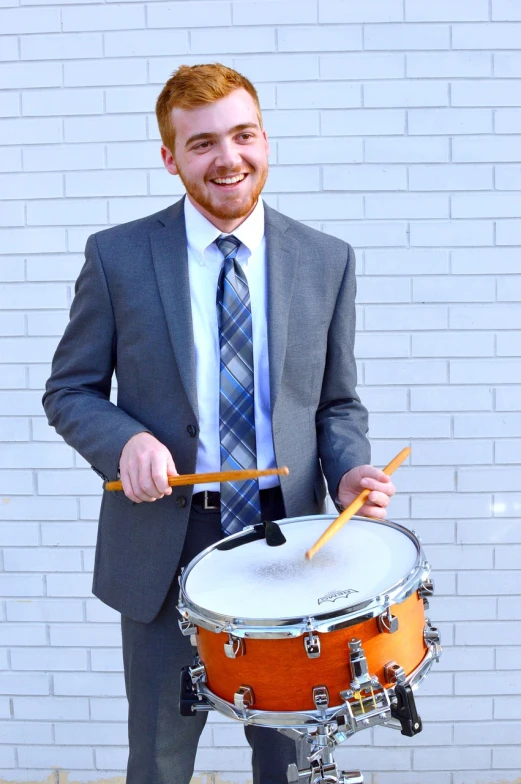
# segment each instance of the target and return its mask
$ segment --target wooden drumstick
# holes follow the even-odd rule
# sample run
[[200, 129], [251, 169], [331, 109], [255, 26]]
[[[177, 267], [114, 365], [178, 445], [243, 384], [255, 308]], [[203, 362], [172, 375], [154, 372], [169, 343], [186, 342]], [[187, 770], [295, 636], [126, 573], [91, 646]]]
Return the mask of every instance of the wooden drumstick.
[[[188, 474], [168, 477], [168, 483], [170, 487], [179, 486], [186, 486], [204, 483], [217, 482], [221, 483], [225, 482], [242, 481], [259, 478], [263, 476], [280, 475], [289, 475], [289, 469], [285, 466], [279, 469], [266, 469], [262, 470], [256, 469], [239, 470], [220, 472], [193, 474]], [[121, 481], [111, 481], [105, 483], [104, 489], [108, 491], [120, 491], [123, 489]]]
[[[364, 504], [371, 490], [367, 487], [359, 494], [349, 506], [344, 509], [341, 513], [330, 525], [324, 532], [317, 541], [306, 553], [306, 558], [309, 560], [337, 533]], [[411, 452], [410, 447], [406, 447], [383, 469], [383, 473], [390, 475], [401, 465]]]

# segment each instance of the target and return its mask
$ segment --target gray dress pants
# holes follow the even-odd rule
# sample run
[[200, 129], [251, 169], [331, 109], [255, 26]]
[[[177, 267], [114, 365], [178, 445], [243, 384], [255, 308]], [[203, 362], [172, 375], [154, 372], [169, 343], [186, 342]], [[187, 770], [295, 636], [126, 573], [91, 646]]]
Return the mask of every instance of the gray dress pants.
[[[179, 615], [176, 608], [178, 597], [178, 574], [177, 574], [158, 616], [149, 624], [139, 623], [123, 615], [121, 620], [126, 691], [129, 704], [129, 756], [126, 783], [131, 784], [189, 784], [193, 773], [197, 745], [207, 717], [206, 712], [198, 712], [192, 717], [181, 717], [179, 710], [179, 684], [181, 667], [192, 663], [195, 649], [191, 646], [189, 638], [182, 636], [178, 626]], [[306, 758], [304, 744], [297, 744], [274, 729], [249, 726], [245, 730], [246, 737], [252, 749], [253, 784], [287, 784], [286, 770], [289, 763], [298, 761], [301, 765]], [[205, 511], [192, 506], [188, 530], [179, 568], [187, 565], [194, 556], [223, 537], [219, 512]], [[263, 518], [279, 519], [285, 515], [283, 509], [266, 509], [263, 504]]]

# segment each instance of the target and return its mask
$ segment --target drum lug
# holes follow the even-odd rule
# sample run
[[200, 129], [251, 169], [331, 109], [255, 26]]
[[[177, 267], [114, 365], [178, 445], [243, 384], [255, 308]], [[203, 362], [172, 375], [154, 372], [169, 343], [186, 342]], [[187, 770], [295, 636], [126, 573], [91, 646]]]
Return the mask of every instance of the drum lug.
[[227, 643], [224, 643], [224, 651], [226, 656], [231, 659], [235, 659], [245, 654], [245, 646], [244, 641], [240, 638], [235, 637], [230, 633], [228, 633], [229, 638]]
[[319, 658], [321, 653], [321, 647], [320, 640], [318, 634], [315, 634], [310, 630], [307, 637], [304, 637], [304, 645], [307, 656], [311, 659]]
[[326, 686], [317, 686], [313, 688], [313, 700], [315, 705], [318, 710], [326, 710], [329, 705], [329, 694], [328, 690]]
[[188, 671], [191, 679], [194, 686], [198, 683], [206, 683], [207, 678], [206, 671], [204, 664], [196, 657], [196, 663], [192, 666], [188, 668]]
[[434, 658], [438, 663], [441, 653], [441, 637], [439, 629], [436, 627], [432, 626], [430, 620], [426, 619], [424, 630], [424, 640], [427, 647], [431, 649]]
[[429, 603], [428, 599], [434, 594], [434, 581], [428, 576], [418, 588], [418, 594], [423, 600], [424, 605], [425, 609], [429, 609]]
[[204, 665], [200, 661], [198, 657], [196, 657], [192, 666], [186, 666], [181, 669], [180, 712], [182, 716], [192, 716], [198, 710], [211, 710], [209, 706], [201, 696], [198, 691], [198, 683], [206, 683], [206, 671]]
[[242, 712], [245, 717], [246, 715], [246, 709], [250, 707], [254, 704], [254, 696], [253, 689], [249, 686], [245, 685], [241, 685], [238, 690], [234, 695], [234, 702], [236, 709]]
[[[392, 634], [398, 631], [399, 625], [398, 617], [392, 615], [389, 604], [384, 611], [377, 618], [377, 625], [380, 632]], [[389, 596], [385, 595], [386, 605], [389, 601]]]
[[208, 711], [214, 709], [205, 696], [199, 690], [199, 684], [206, 684], [206, 671], [204, 666], [196, 655], [193, 666], [184, 666], [181, 670], [179, 711], [182, 716], [192, 716], [199, 711]]
[[182, 620], [178, 621], [181, 632], [183, 636], [189, 636], [190, 638], [191, 645], [195, 647], [197, 646], [196, 637], [198, 633], [198, 628], [189, 620]]
[[406, 677], [405, 673], [404, 668], [398, 665], [396, 661], [389, 661], [384, 667], [385, 682], [394, 684], [405, 683]]

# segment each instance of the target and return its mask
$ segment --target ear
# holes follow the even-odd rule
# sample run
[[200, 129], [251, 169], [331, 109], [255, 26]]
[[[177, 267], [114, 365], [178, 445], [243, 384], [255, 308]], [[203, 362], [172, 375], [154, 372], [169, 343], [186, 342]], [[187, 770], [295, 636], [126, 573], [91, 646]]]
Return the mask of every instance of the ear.
[[170, 174], [175, 175], [179, 173], [176, 165], [174, 157], [170, 150], [163, 144], [161, 147], [161, 156], [165, 167]]
[[266, 156], [268, 157], [270, 153], [270, 146], [266, 131], [263, 128], [262, 133], [265, 141], [266, 151]]

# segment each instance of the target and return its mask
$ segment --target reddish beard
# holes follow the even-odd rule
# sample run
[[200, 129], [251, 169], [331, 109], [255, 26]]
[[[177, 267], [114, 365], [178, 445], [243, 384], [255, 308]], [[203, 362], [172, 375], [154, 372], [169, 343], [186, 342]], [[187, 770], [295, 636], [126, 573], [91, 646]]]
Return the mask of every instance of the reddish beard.
[[[228, 201], [215, 203], [210, 193], [198, 184], [185, 178], [178, 166], [178, 173], [187, 192], [195, 202], [211, 215], [220, 220], [235, 220], [247, 217], [254, 207], [266, 182], [268, 174], [268, 164], [263, 170], [257, 168], [258, 180], [253, 189], [243, 196], [230, 194]], [[225, 176], [230, 177], [235, 173], [226, 172]], [[215, 177], [223, 176], [216, 173]], [[243, 173], [242, 170], [235, 174]]]

